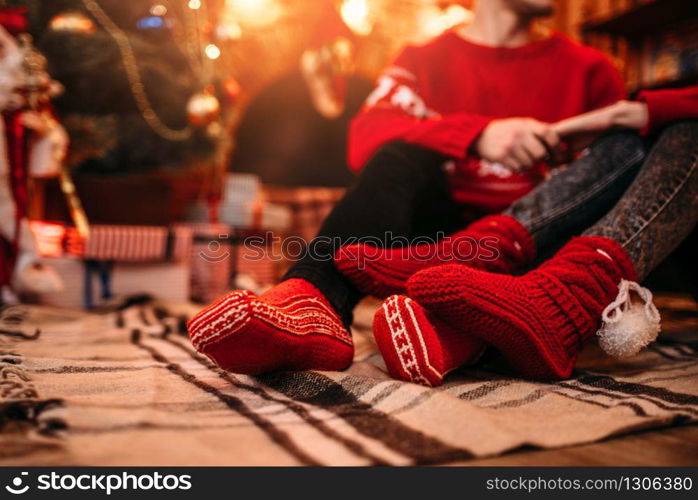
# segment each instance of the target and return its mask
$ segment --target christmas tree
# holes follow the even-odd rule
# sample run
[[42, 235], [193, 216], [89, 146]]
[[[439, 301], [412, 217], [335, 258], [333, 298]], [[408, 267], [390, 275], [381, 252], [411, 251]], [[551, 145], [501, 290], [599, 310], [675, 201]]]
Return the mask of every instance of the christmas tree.
[[204, 128], [192, 127], [188, 121], [186, 104], [202, 87], [201, 75], [195, 74], [178, 45], [172, 42], [171, 24], [176, 22], [176, 12], [156, 11], [151, 2], [125, 2], [117, 0], [84, 1], [76, 0], [30, 1], [9, 2], [29, 7], [32, 33], [39, 48], [49, 60], [49, 70], [53, 77], [65, 86], [65, 93], [55, 101], [56, 110], [71, 136], [72, 147], [69, 163], [80, 171], [107, 173], [141, 171], [154, 168], [176, 168], [210, 159], [215, 151], [215, 138]]
[[[357, 36], [355, 69], [372, 80], [383, 65], [406, 43], [426, 41], [450, 26], [467, 20], [469, 0], [319, 0], [310, 2], [298, 0], [6, 0], [6, 4], [28, 6], [32, 34], [48, 59], [51, 75], [65, 86], [67, 92], [54, 103], [69, 132], [73, 145], [70, 164], [84, 172], [125, 172], [167, 167], [180, 167], [224, 158], [227, 138], [233, 134], [231, 96], [237, 112], [242, 104], [237, 101], [240, 86], [227, 84], [229, 77], [239, 82], [249, 97], [298, 65], [299, 57], [328, 22], [328, 12], [332, 9]], [[193, 126], [186, 112], [192, 98], [210, 84], [223, 107], [222, 127]], [[199, 102], [198, 111], [207, 104]]]

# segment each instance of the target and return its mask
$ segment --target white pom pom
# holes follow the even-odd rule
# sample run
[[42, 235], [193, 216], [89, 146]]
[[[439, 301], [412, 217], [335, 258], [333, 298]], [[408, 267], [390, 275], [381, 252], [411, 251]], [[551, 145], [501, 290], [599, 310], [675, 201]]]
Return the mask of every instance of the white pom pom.
[[[622, 280], [619, 286], [619, 292], [616, 300], [605, 309], [603, 315], [603, 324], [597, 334], [600, 338], [599, 342], [602, 349], [611, 356], [619, 359], [631, 357], [637, 354], [650, 343], [656, 339], [660, 330], [660, 315], [652, 301], [652, 295], [650, 291], [633, 282]], [[632, 302], [631, 291], [636, 293], [643, 303]]]

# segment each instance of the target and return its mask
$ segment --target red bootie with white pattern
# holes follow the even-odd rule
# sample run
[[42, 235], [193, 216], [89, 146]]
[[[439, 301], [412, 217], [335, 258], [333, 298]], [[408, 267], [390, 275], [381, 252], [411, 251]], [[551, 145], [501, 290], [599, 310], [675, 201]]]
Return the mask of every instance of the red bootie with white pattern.
[[187, 325], [191, 342], [197, 351], [207, 356], [223, 369], [236, 373], [255, 374], [276, 371], [322, 370], [337, 371], [346, 369], [352, 362], [354, 351], [351, 336], [330, 304], [315, 286], [302, 279], [292, 279], [283, 282], [259, 296], [241, 290], [230, 293], [200, 312]]
[[390, 375], [396, 379], [432, 387], [442, 385], [445, 375], [459, 367], [476, 362], [485, 350], [486, 344], [476, 336], [466, 334], [440, 321], [413, 300], [405, 296], [396, 295], [387, 299], [374, 316], [373, 328], [375, 339]]

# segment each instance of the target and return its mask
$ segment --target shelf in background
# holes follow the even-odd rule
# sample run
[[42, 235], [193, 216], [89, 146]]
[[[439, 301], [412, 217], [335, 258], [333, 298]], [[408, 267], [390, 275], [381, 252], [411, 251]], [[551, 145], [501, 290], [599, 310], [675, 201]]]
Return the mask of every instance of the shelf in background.
[[643, 85], [630, 90], [629, 94], [633, 95], [643, 90], [651, 90], [667, 88], [679, 88], [698, 84], [698, 73], [693, 73], [695, 74], [685, 76], [671, 80], [659, 82], [649, 85]]
[[583, 33], [602, 33], [630, 38], [644, 36], [660, 31], [679, 22], [687, 21], [693, 18], [698, 18], [698, 0], [655, 0], [633, 8], [625, 12], [613, 17], [596, 21], [592, 21], [582, 24]]

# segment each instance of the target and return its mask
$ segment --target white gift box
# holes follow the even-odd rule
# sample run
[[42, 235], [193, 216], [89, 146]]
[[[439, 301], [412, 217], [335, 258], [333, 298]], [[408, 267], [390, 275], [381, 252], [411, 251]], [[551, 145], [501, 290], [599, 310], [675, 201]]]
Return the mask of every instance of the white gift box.
[[192, 230], [186, 227], [91, 225], [87, 241], [83, 241], [74, 229], [66, 229], [59, 225], [42, 225], [51, 229], [50, 235], [46, 230], [38, 231], [39, 248], [50, 249], [43, 253], [43, 261], [57, 272], [64, 283], [64, 290], [56, 293], [46, 293], [39, 296], [40, 302], [47, 305], [70, 308], [92, 308], [115, 298], [143, 294], [148, 294], [160, 299], [184, 302], [189, 301], [190, 287], [190, 260], [192, 240]]
[[111, 263], [104, 261], [88, 261], [69, 256], [53, 258], [44, 258], [45, 263], [53, 267], [64, 282], [64, 291], [40, 295], [40, 300], [42, 304], [58, 307], [78, 309], [94, 307], [116, 298], [144, 294], [151, 295], [159, 299], [176, 302], [188, 302], [190, 293], [190, 268], [189, 261], [134, 263]]

